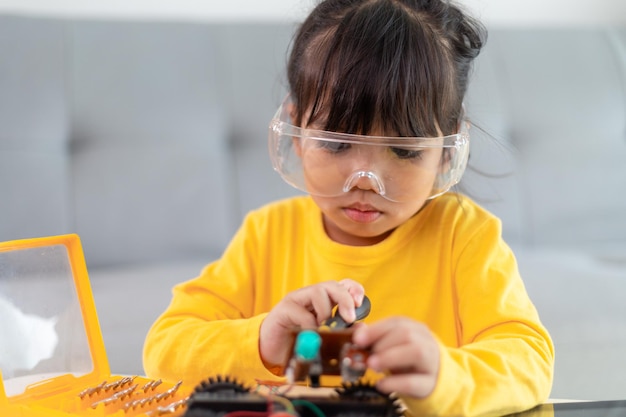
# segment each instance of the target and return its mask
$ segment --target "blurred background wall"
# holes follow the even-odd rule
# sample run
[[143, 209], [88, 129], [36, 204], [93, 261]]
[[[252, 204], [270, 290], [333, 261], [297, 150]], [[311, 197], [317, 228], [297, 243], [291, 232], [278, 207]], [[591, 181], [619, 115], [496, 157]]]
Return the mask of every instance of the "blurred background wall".
[[[174, 19], [214, 21], [253, 21], [300, 20], [316, 2], [312, 0], [272, 0], [260, 1], [250, 0], [210, 1], [194, 0], [180, 0], [175, 2], [164, 0], [135, 0], [129, 1], [121, 0], [101, 1], [57, 0], [53, 2], [42, 0], [1, 0], [0, 11], [36, 14], [101, 17]], [[626, 17], [626, 3], [621, 0], [581, 0], [577, 1], [559, 0], [463, 0], [458, 1], [490, 25], [544, 25], [599, 24], [624, 21]]]

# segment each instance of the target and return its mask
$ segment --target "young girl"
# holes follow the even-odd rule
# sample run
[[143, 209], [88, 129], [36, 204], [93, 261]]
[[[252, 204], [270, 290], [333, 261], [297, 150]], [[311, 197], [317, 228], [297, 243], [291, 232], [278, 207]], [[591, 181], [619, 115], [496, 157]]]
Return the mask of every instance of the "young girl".
[[249, 214], [220, 260], [208, 265], [197, 278], [176, 286], [171, 304], [148, 332], [143, 363], [148, 376], [194, 383], [216, 374], [229, 375], [247, 384], [260, 380], [280, 380], [289, 349], [290, 331], [294, 326], [313, 329], [329, 317], [335, 305], [345, 321], [352, 322], [365, 293], [371, 301], [372, 312], [353, 334], [353, 342], [372, 351], [367, 363], [380, 391], [398, 394], [414, 414], [461, 415], [504, 414], [529, 408], [547, 399], [551, 388], [554, 355], [552, 342], [524, 288], [513, 253], [502, 240], [500, 221], [463, 195], [446, 192], [460, 180], [468, 158], [468, 124], [463, 117], [463, 101], [471, 65], [486, 37], [483, 28], [446, 0], [324, 0], [312, 11], [295, 36], [288, 67], [290, 93], [270, 124], [270, 152], [275, 168], [286, 181], [310, 195], [272, 203]]

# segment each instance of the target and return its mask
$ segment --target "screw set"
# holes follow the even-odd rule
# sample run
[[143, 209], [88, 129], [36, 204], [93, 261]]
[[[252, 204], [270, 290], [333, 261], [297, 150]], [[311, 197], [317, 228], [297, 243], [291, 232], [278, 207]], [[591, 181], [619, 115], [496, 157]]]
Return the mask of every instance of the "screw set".
[[187, 403], [187, 397], [168, 404], [167, 400], [175, 399], [178, 390], [182, 384], [181, 380], [165, 391], [154, 393], [161, 384], [163, 380], [149, 380], [142, 386], [138, 383], [134, 383], [137, 377], [132, 377], [124, 377], [112, 382], [105, 381], [95, 386], [84, 389], [78, 395], [84, 405], [94, 409], [104, 406], [105, 414], [111, 414], [121, 410], [126, 414], [136, 415], [140, 412], [150, 416], [159, 416], [178, 413]]

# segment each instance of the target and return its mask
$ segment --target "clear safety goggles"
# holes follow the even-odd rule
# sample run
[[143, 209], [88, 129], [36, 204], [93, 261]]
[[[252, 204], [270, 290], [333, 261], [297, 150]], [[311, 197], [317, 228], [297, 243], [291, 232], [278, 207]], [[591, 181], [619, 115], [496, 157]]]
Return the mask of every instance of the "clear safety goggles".
[[414, 199], [425, 187], [429, 187], [428, 198], [433, 198], [444, 193], [460, 181], [467, 164], [469, 149], [469, 122], [462, 120], [459, 133], [436, 138], [369, 136], [301, 128], [292, 124], [289, 112], [289, 97], [276, 112], [269, 126], [269, 151], [273, 166], [286, 182], [299, 190], [322, 197], [336, 197], [355, 189], [370, 190], [393, 202], [406, 202]]

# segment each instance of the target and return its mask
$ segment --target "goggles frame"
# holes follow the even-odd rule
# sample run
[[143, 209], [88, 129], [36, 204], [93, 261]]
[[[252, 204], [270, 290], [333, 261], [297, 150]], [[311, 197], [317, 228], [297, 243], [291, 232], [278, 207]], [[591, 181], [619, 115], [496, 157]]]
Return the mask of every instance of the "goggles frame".
[[[446, 192], [460, 181], [465, 170], [469, 156], [470, 122], [462, 114], [459, 123], [459, 131], [454, 134], [437, 137], [401, 137], [370, 135], [363, 135], [304, 128], [291, 124], [287, 105], [291, 102], [288, 95], [270, 121], [268, 143], [270, 156], [274, 170], [278, 172], [286, 182], [295, 188], [308, 193], [329, 197], [346, 193], [345, 189], [341, 192], [330, 194], [315, 193], [308, 190], [299, 174], [289, 167], [294, 164], [285, 155], [291, 156], [291, 149], [293, 139], [298, 138], [345, 144], [375, 146], [397, 148], [408, 151], [426, 149], [449, 149], [452, 155], [449, 162], [451, 166], [446, 172], [439, 173], [428, 199], [434, 198]], [[396, 202], [400, 201], [386, 195], [383, 187], [381, 192], [377, 192], [384, 198]], [[285, 141], [285, 136], [291, 140]]]

